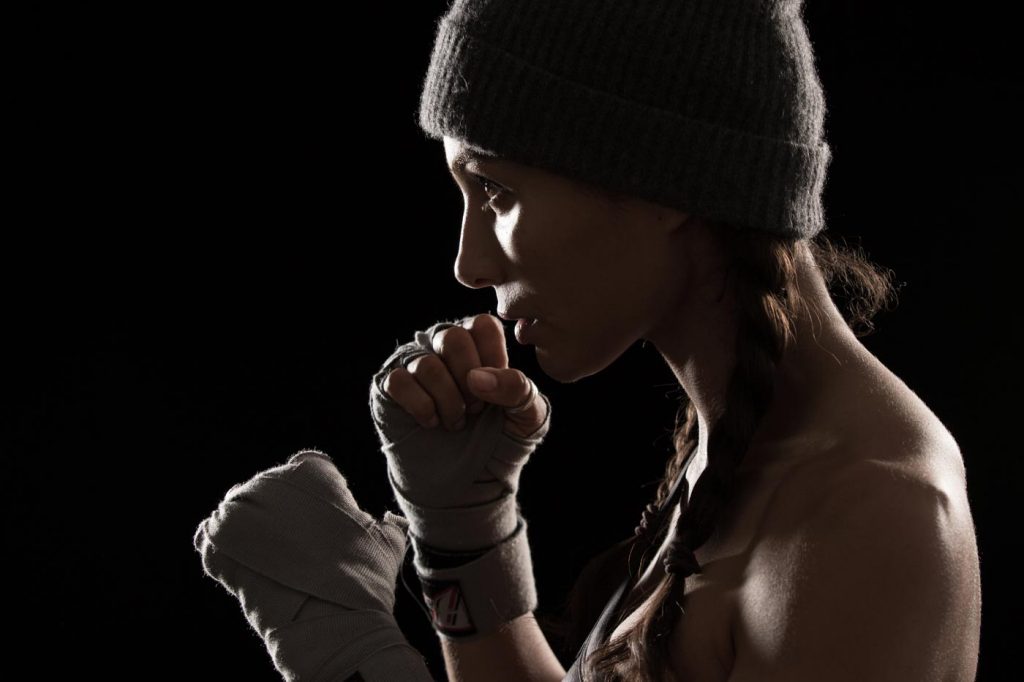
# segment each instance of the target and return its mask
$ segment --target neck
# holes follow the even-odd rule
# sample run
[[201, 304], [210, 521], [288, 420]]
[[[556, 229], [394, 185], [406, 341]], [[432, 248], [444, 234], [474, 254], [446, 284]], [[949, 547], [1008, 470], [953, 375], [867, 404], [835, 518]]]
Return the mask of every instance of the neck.
[[[855, 373], [869, 355], [848, 326], [830, 296], [823, 278], [805, 246], [800, 244], [797, 261], [797, 286], [805, 302], [794, 322], [795, 338], [785, 351], [776, 369], [774, 390], [766, 412], [752, 437], [750, 448], [741, 466], [744, 471], [758, 468], [772, 460], [767, 454], [810, 436], [836, 414], [837, 398], [841, 398], [841, 382]], [[681, 315], [671, 331], [652, 341], [697, 409], [699, 424], [699, 458], [707, 457], [708, 429], [723, 414], [728, 398], [728, 385], [736, 365], [736, 314], [731, 289], [721, 301]]]

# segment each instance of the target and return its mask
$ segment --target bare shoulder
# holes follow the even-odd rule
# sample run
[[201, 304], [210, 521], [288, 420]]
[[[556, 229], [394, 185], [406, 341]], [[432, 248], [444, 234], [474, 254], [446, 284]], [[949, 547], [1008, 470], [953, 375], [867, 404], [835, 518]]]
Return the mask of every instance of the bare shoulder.
[[[799, 489], [805, 505], [800, 512], [809, 519], [824, 523], [835, 514], [847, 514], [861, 508], [913, 514], [931, 510], [959, 528], [966, 522], [973, 529], [967, 495], [965, 466], [959, 448], [944, 429], [930, 429], [883, 427], [874, 434], [857, 439], [848, 439], [843, 446], [817, 461], [810, 460], [793, 475], [792, 486]], [[904, 516], [898, 513], [892, 520], [898, 524]]]
[[730, 681], [761, 680], [848, 679], [835, 674], [845, 669], [851, 679], [929, 679], [974, 680], [980, 633], [981, 588], [976, 534], [967, 496], [963, 459], [955, 441], [939, 422], [922, 418], [884, 420], [820, 458], [807, 459], [781, 486], [787, 502], [769, 505], [764, 534], [752, 551], [749, 579], [743, 587], [734, 637], [736, 658]]

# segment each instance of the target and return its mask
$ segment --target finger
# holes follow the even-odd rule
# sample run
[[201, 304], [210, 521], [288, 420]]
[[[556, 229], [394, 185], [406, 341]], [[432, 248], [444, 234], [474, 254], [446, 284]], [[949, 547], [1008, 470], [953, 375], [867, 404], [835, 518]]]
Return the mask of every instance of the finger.
[[418, 356], [407, 365], [409, 372], [433, 400], [434, 406], [442, 424], [450, 431], [456, 430], [456, 424], [464, 417], [466, 410], [466, 401], [445, 360], [438, 353]]
[[462, 399], [462, 409], [464, 413], [472, 403], [483, 403], [469, 388], [467, 376], [470, 369], [481, 366], [477, 346], [473, 337], [467, 329], [462, 326], [453, 326], [434, 335], [432, 339], [432, 345], [435, 352], [443, 360], [460, 391]]
[[440, 423], [437, 414], [434, 400], [405, 367], [397, 367], [388, 374], [383, 382], [384, 392], [403, 408], [408, 413], [424, 428], [434, 428]]
[[[480, 364], [473, 366], [478, 367], [483, 366], [487, 367], [508, 368], [507, 344], [504, 329], [500, 319], [488, 314], [479, 314], [463, 324], [473, 338], [479, 357]], [[469, 401], [470, 412], [475, 414], [487, 405], [470, 392], [472, 397]]]
[[473, 338], [479, 356], [480, 366], [503, 368], [508, 368], [508, 361], [507, 344], [503, 325], [498, 318], [488, 314], [479, 314], [463, 324]]

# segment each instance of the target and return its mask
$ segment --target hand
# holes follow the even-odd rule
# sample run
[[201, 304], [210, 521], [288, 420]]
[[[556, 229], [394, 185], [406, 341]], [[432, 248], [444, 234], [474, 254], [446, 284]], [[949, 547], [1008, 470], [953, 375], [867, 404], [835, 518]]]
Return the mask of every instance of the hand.
[[[521, 370], [509, 368], [504, 329], [499, 319], [489, 314], [481, 314], [465, 319], [462, 324], [445, 328], [433, 335], [431, 340], [432, 354], [422, 354], [409, 361], [407, 365], [394, 368], [384, 378], [383, 391], [416, 419], [423, 428], [436, 428], [440, 422], [449, 431], [457, 430], [458, 424], [470, 414], [477, 414], [489, 404], [507, 408], [524, 408], [515, 412], [504, 412], [504, 433], [526, 439], [537, 432], [546, 421], [549, 405], [540, 396], [531, 380]], [[471, 371], [482, 367], [497, 383], [489, 390], [474, 380], [476, 373]]]
[[276, 668], [288, 680], [346, 679], [358, 670], [366, 680], [387, 679], [431, 680], [422, 657], [408, 643], [394, 619], [395, 587], [406, 549], [407, 520], [387, 510], [380, 522], [359, 507], [343, 476], [325, 453], [308, 449], [291, 456], [286, 463], [259, 473], [245, 483], [233, 486], [211, 516], [199, 525], [192, 542], [201, 555], [204, 569], [241, 602], [247, 621], [264, 640]]
[[[389, 478], [398, 502], [410, 524], [410, 535], [432, 548], [455, 551], [472, 551], [492, 547], [510, 536], [517, 527], [516, 496], [520, 470], [550, 429], [551, 407], [547, 397], [536, 391], [535, 385], [521, 371], [508, 368], [502, 328], [497, 319], [487, 314], [453, 321], [442, 321], [414, 334], [414, 341], [399, 346], [372, 378], [369, 407], [388, 463]], [[482, 391], [469, 384], [469, 371], [484, 362], [490, 363], [487, 372], [498, 376], [500, 386], [493, 392]], [[443, 430], [429, 426], [433, 414], [451, 426], [462, 416], [466, 419], [465, 429]], [[477, 400], [484, 408], [475, 413], [464, 408], [468, 401]], [[521, 414], [508, 411], [517, 405], [525, 406]]]

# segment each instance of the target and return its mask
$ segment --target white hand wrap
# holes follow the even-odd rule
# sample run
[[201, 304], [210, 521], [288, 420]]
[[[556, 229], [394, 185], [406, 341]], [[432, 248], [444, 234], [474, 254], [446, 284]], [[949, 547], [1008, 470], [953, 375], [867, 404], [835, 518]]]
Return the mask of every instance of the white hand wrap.
[[233, 486], [213, 514], [199, 525], [192, 540], [206, 572], [240, 601], [247, 621], [264, 640], [276, 668], [288, 681], [341, 681], [358, 672], [368, 682], [393, 680], [432, 681], [423, 657], [408, 642], [393, 618], [396, 582], [406, 551], [407, 521], [387, 510], [380, 522], [359, 508], [343, 477], [326, 453], [307, 449], [289, 457], [285, 464], [263, 471], [244, 483]]

